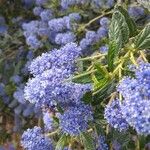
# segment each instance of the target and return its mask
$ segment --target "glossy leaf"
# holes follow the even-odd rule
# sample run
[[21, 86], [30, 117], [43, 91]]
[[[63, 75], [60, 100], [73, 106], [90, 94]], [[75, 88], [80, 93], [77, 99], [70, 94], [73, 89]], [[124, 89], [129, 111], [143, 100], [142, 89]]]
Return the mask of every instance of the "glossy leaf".
[[119, 10], [124, 17], [128, 26], [130, 34], [130, 37], [135, 36], [137, 33], [137, 29], [136, 25], [134, 21], [129, 15], [127, 11], [128, 10], [126, 10], [121, 6], [119, 6], [115, 7]]
[[135, 48], [140, 49], [149, 49], [150, 47], [150, 24], [149, 24], [136, 36], [134, 44], [135, 44]]
[[84, 149], [87, 150], [95, 150], [96, 149], [95, 146], [94, 141], [90, 134], [86, 133], [81, 133], [81, 140], [83, 141]]

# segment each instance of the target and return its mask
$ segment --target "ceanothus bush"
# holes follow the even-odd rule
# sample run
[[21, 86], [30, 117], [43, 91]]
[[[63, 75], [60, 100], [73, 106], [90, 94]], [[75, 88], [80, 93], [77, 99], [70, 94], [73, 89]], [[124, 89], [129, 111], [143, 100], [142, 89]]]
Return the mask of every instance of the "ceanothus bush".
[[[0, 138], [0, 143], [4, 143], [0, 148], [11, 149], [42, 150], [106, 150], [110, 149], [119, 150], [123, 149], [126, 150], [133, 149], [138, 150], [147, 148], [149, 143], [150, 131], [150, 56], [149, 52], [150, 48], [150, 18], [149, 5], [146, 0], [138, 0], [137, 2], [106, 0], [25, 0], [17, 1], [1, 1], [3, 7], [0, 6], [0, 57], [0, 88], [0, 112], [2, 122], [6, 127], [2, 127]], [[20, 137], [20, 144], [12, 138], [16, 137]], [[16, 146], [12, 146], [12, 140]], [[11, 140], [9, 143], [8, 136]]]

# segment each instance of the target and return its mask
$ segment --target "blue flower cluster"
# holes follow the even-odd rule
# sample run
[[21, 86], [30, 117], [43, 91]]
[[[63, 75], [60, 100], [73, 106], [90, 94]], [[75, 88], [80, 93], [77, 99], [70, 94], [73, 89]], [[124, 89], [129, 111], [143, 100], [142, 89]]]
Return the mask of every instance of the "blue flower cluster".
[[[84, 94], [92, 89], [91, 84], [79, 84], [71, 82], [66, 82], [65, 79], [68, 79], [76, 70], [76, 66], [75, 61], [81, 54], [81, 48], [74, 43], [69, 43], [59, 49], [55, 49], [47, 53], [43, 54], [34, 60], [31, 64], [29, 68], [31, 72], [34, 76], [34, 78], [30, 79], [27, 84], [24, 91], [26, 100], [38, 106], [44, 107], [48, 107], [51, 109], [56, 108], [57, 104], [64, 110], [64, 114], [60, 118], [60, 127], [64, 133], [75, 135], [79, 134], [79, 132], [85, 131], [87, 128], [89, 120], [92, 120], [92, 110], [87, 106], [83, 104], [81, 100]], [[51, 127], [51, 122], [50, 125]]]
[[76, 41], [76, 37], [75, 37], [74, 33], [70, 32], [65, 32], [67, 33], [61, 33], [57, 34], [55, 40], [56, 44], [63, 45], [64, 45], [71, 42], [75, 42]]
[[63, 9], [66, 9], [70, 7], [71, 6], [75, 5], [84, 4], [88, 3], [89, 0], [68, 0], [70, 1], [66, 0], [61, 0], [61, 5]]
[[122, 145], [116, 140], [115, 139], [112, 143], [112, 146], [114, 150], [121, 150], [122, 149]]
[[24, 31], [24, 35], [26, 39], [26, 43], [33, 49], [37, 49], [43, 47], [46, 42], [49, 42], [54, 43], [60, 45], [64, 45], [69, 42], [74, 42], [76, 39], [76, 37], [73, 32], [71, 32], [74, 28], [73, 24], [76, 22], [80, 21], [81, 17], [78, 13], [72, 13], [67, 16], [66, 16], [59, 18], [53, 18], [55, 17], [53, 12], [51, 9], [47, 9], [42, 6], [46, 3], [47, 3], [47, 0], [43, 1], [41, 1], [37, 0], [36, 3], [38, 6], [33, 9], [33, 12], [35, 15], [40, 17], [39, 19], [35, 20], [25, 23], [23, 23], [22, 27]]
[[111, 103], [106, 106], [104, 116], [107, 121], [110, 125], [116, 129], [119, 129], [120, 131], [124, 131], [128, 129], [128, 124], [124, 118], [122, 113], [121, 110], [121, 105], [120, 107], [121, 103], [120, 104], [119, 100], [113, 100]]
[[45, 4], [49, 1], [47, 0], [36, 0], [36, 4], [40, 6]]
[[5, 18], [2, 16], [0, 16], [0, 36], [2, 33], [2, 35], [7, 32], [8, 28], [6, 24]]
[[[85, 38], [83, 38], [80, 42], [80, 46], [82, 49], [87, 51], [88, 50], [92, 47], [91, 46], [98, 42], [100, 42], [100, 41], [108, 36], [108, 35], [109, 19], [106, 17], [104, 17], [100, 19], [100, 26], [97, 31], [98, 32], [92, 31], [90, 31], [90, 30], [86, 32]], [[102, 54], [103, 52], [104, 50], [105, 52], [109, 49], [108, 48], [106, 45], [105, 47], [103, 46], [99, 48], [102, 49]]]
[[52, 130], [54, 126], [54, 122], [52, 117], [48, 111], [47, 112], [43, 112], [43, 121], [45, 126], [45, 130], [48, 131], [52, 131]]
[[36, 126], [32, 129], [26, 129], [28, 130], [24, 132], [21, 139], [21, 143], [24, 148], [28, 150], [53, 150], [53, 146], [51, 140], [47, 137], [45, 137], [42, 133], [42, 131], [40, 127], [36, 127]]
[[110, 8], [114, 6], [115, 2], [114, 0], [100, 0], [102, 1], [98, 0], [92, 0], [91, 2], [91, 6], [92, 4], [93, 8], [98, 8], [96, 9], [102, 8], [106, 8], [104, 9], [109, 8]]
[[90, 4], [88, 5], [90, 5], [94, 8], [92, 9], [97, 8], [109, 8], [113, 7], [114, 3], [114, 0], [106, 0], [108, 1], [102, 0], [104, 1], [96, 0], [61, 0], [61, 5], [63, 9], [67, 9], [72, 6], [82, 5], [82, 6]]
[[144, 8], [135, 6], [131, 6], [128, 8], [128, 12], [130, 16], [136, 20], [137, 20], [145, 16], [146, 15], [145, 12]]
[[107, 53], [109, 48], [108, 49], [108, 45], [104, 45], [99, 48], [101, 54], [102, 53]]
[[118, 87], [118, 91], [122, 94], [124, 99], [121, 106], [121, 111], [123, 115], [123, 116], [130, 126], [131, 126], [139, 133], [137, 134], [142, 134], [146, 135], [150, 134], [150, 91], [150, 64], [148, 63], [143, 63], [143, 62], [136, 68], [135, 69], [135, 78], [125, 77], [120, 83]]
[[98, 149], [96, 150], [108, 150], [109, 148], [107, 144], [106, 145], [106, 141], [105, 136], [99, 136], [98, 143]]
[[86, 131], [88, 127], [88, 121], [93, 120], [92, 114], [92, 110], [91, 107], [87, 106], [84, 104], [79, 104], [81, 105], [74, 107], [70, 107], [67, 111], [66, 110], [64, 114], [59, 116], [60, 122], [60, 127], [63, 132], [67, 134], [69, 134], [73, 136], [78, 135], [82, 132]]

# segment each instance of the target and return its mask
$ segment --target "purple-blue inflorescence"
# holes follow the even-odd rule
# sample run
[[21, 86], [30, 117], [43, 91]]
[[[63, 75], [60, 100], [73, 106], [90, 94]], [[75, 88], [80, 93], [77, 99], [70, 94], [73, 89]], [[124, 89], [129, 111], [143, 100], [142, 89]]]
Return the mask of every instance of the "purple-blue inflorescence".
[[43, 10], [43, 8], [41, 7], [35, 7], [33, 10], [34, 15], [39, 16], [40, 16], [40, 15]]
[[56, 44], [63, 45], [64, 45], [71, 42], [75, 42], [76, 38], [74, 34], [75, 33], [69, 32], [65, 32], [67, 33], [58, 33], [55, 38], [55, 40]]
[[109, 48], [108, 45], [103, 45], [105, 46], [101, 46], [99, 49], [101, 53], [107, 53]]
[[51, 140], [47, 137], [45, 137], [42, 133], [42, 131], [40, 127], [36, 127], [36, 126], [32, 129], [27, 129], [23, 134], [21, 140], [21, 144], [25, 149], [30, 150], [53, 150], [53, 146]]
[[119, 100], [113, 100], [111, 103], [106, 106], [104, 116], [107, 121], [110, 125], [116, 129], [120, 130], [121, 131], [127, 130], [128, 128], [128, 124], [126, 120], [125, 119], [122, 114]]
[[43, 118], [44, 126], [46, 131], [52, 131], [52, 130], [54, 126], [54, 122], [52, 117], [49, 112], [43, 112]]
[[136, 6], [131, 6], [133, 7], [129, 7], [128, 10], [129, 15], [136, 20], [143, 17], [145, 15], [145, 11], [144, 8]]
[[107, 37], [108, 33], [108, 28], [101, 26], [103, 27], [101, 27], [97, 30], [97, 34], [100, 40], [101, 39]]
[[64, 114], [59, 116], [60, 122], [60, 127], [63, 133], [69, 134], [73, 136], [78, 135], [82, 132], [86, 131], [88, 127], [88, 122], [92, 120], [93, 120], [92, 114], [92, 110], [91, 107], [84, 104], [79, 104], [81, 105], [74, 107], [70, 107], [66, 112], [65, 110]]
[[77, 13], [73, 13], [68, 16], [65, 16], [61, 18], [56, 18], [52, 19], [48, 22], [49, 28], [51, 31], [56, 32], [61, 32], [69, 30], [73, 29], [72, 28], [72, 26], [74, 22], [80, 21], [80, 17], [81, 18], [79, 14]]
[[106, 141], [105, 136], [99, 136], [98, 143], [98, 149], [96, 150], [108, 150], [109, 149], [107, 143], [106, 145]]
[[59, 50], [57, 50], [55, 49], [48, 53], [44, 53], [40, 56], [33, 60], [30, 66], [29, 67], [30, 72], [35, 76], [38, 75], [42, 74], [45, 71], [52, 68], [53, 66], [53, 69], [59, 71], [59, 69], [62, 69], [63, 72], [70, 72], [74, 71], [75, 58], [76, 60], [81, 54], [81, 48], [79, 47], [74, 43], [70, 43], [68, 44], [67, 44]]
[[36, 0], [36, 4], [40, 6], [45, 4], [49, 1], [47, 0]]
[[53, 15], [51, 10], [50, 9], [47, 9], [43, 10], [40, 14], [41, 20], [44, 21], [48, 21], [53, 18]]
[[137, 68], [135, 68], [135, 78], [133, 78], [125, 77], [120, 83], [118, 87], [118, 90], [122, 95], [124, 99], [121, 106], [121, 111], [124, 117], [129, 124], [131, 126], [139, 133], [137, 134], [142, 134], [146, 135], [150, 134], [150, 91], [150, 65], [149, 63], [145, 63], [141, 62]]
[[81, 54], [81, 49], [74, 43], [71, 43], [67, 44], [58, 50], [55, 49], [48, 53], [43, 54], [32, 62], [29, 68], [31, 72], [36, 77], [29, 80], [25, 88], [25, 98], [31, 102], [39, 106], [43, 106], [44, 105], [49, 106], [51, 107], [57, 105], [55, 104], [59, 104], [64, 107], [80, 103], [82, 96], [87, 92], [91, 90], [91, 85], [87, 84], [80, 84], [69, 82], [64, 82], [65, 79], [69, 78], [76, 69], [75, 65], [75, 61]]
[[70, 7], [71, 6], [80, 4], [84, 4], [89, 0], [61, 0], [61, 5], [63, 9], [66, 9]]
[[110, 20], [106, 17], [102, 17], [100, 20], [100, 25], [104, 27], [108, 27], [110, 22]]
[[112, 146], [114, 150], [121, 150], [122, 149], [122, 145], [116, 140], [115, 139], [112, 143]]

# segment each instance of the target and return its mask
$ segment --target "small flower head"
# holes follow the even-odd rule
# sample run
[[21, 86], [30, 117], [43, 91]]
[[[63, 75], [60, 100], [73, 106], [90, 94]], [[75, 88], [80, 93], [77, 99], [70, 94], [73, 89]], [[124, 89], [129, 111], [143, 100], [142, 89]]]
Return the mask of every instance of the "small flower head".
[[53, 148], [51, 140], [43, 135], [42, 132], [41, 128], [40, 127], [36, 127], [36, 126], [32, 129], [26, 129], [28, 130], [24, 132], [21, 139], [21, 144], [25, 149], [30, 150], [53, 150]]
[[66, 110], [62, 116], [61, 114], [59, 118], [60, 120], [60, 127], [63, 133], [69, 134], [73, 136], [78, 135], [79, 135], [81, 131], [82, 132], [86, 131], [88, 127], [88, 122], [93, 119], [92, 114], [92, 112], [91, 107], [87, 106], [83, 104], [79, 104], [81, 105], [77, 107], [70, 107], [67, 111]]
[[128, 124], [124, 118], [122, 114], [119, 100], [114, 100], [110, 103], [112, 104], [108, 104], [105, 109], [105, 112], [104, 116], [107, 121], [110, 125], [116, 129], [121, 130], [119, 131], [127, 130], [128, 128]]

